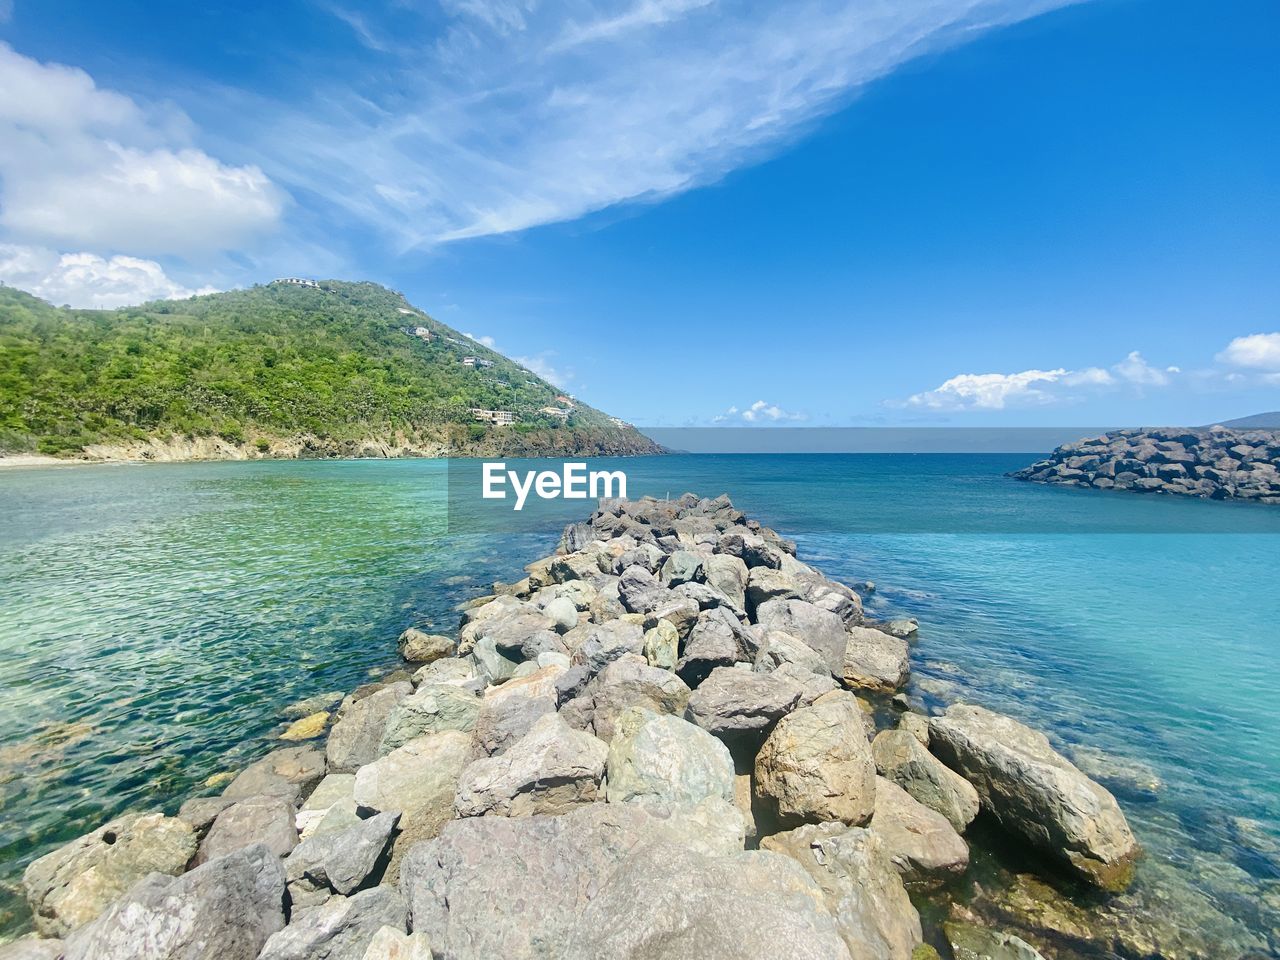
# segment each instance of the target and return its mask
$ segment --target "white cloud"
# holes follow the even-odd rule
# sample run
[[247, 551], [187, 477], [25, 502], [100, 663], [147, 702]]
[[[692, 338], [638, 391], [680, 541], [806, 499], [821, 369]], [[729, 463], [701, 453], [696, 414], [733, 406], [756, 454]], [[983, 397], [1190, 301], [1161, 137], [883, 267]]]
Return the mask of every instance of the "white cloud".
[[712, 418], [712, 422], [720, 424], [733, 423], [761, 424], [804, 421], [808, 419], [808, 414], [787, 411], [776, 405], [763, 400], [757, 400], [745, 409], [740, 409], [736, 406], [731, 406], [723, 413]]
[[548, 382], [561, 389], [568, 389], [570, 382], [576, 378], [573, 371], [555, 367], [550, 361], [555, 355], [555, 351], [544, 351], [532, 356], [519, 356], [510, 358], [515, 362]]
[[353, 29], [374, 34], [371, 45], [385, 49], [375, 69], [320, 89], [307, 109], [266, 104], [240, 111], [241, 122], [261, 124], [256, 145], [272, 178], [321, 198], [332, 208], [391, 232], [398, 244], [412, 246], [504, 233], [575, 218], [622, 202], [658, 199], [717, 179], [800, 136], [814, 119], [836, 110], [861, 88], [916, 56], [971, 38], [984, 29], [1018, 21], [1074, 0], [905, 0], [894, 4], [806, 0], [780, 5], [712, 5], [703, 0], [579, 0], [573, 5], [449, 0], [414, 20], [405, 4], [375, 27], [366, 16]]
[[216, 251], [235, 247], [251, 235], [277, 224], [285, 197], [258, 167], [227, 165], [191, 145], [191, 121], [171, 107], [144, 107], [120, 93], [99, 88], [83, 70], [27, 58], [0, 42], [0, 226], [11, 240], [139, 254], [170, 255]]
[[155, 261], [120, 255], [104, 258], [91, 253], [60, 253], [41, 248], [0, 243], [0, 281], [30, 292], [55, 304], [69, 304], [76, 307], [104, 309], [136, 304], [155, 299], [181, 299], [192, 295], [215, 292], [213, 288], [191, 289], [169, 278], [160, 264]]
[[481, 344], [491, 349], [496, 349], [496, 341], [492, 336], [484, 335], [478, 336], [467, 331], [464, 335], [476, 342]]
[[1235, 338], [1217, 356], [1218, 361], [1233, 366], [1269, 371], [1280, 371], [1280, 333], [1259, 333]]
[[1168, 386], [1181, 371], [1177, 366], [1153, 367], [1136, 351], [1131, 351], [1124, 359], [1108, 368], [1090, 367], [1072, 370], [1061, 367], [1047, 370], [1035, 369], [1012, 373], [959, 374], [945, 381], [936, 388], [912, 395], [904, 401], [889, 401], [888, 406], [911, 407], [942, 411], [1000, 410], [1013, 406], [1035, 406], [1077, 401], [1088, 391], [1112, 390], [1125, 386], [1135, 388]]

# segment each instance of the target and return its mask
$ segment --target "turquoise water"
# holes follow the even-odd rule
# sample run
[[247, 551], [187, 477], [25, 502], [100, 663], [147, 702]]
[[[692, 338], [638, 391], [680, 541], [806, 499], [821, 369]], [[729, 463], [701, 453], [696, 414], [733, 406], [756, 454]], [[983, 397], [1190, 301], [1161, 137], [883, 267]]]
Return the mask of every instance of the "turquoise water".
[[[840, 579], [878, 582], [867, 606], [876, 614], [919, 617], [912, 694], [927, 705], [966, 696], [1044, 728], [1065, 752], [1085, 744], [1162, 781], [1157, 791], [1115, 787], [1148, 852], [1138, 885], [1184, 885], [1226, 936], [1254, 945], [1272, 924], [1280, 889], [1275, 826], [1280, 819], [1280, 705], [1274, 664], [1280, 642], [1280, 509], [1047, 488], [1002, 478], [1024, 455], [681, 456], [623, 461], [632, 494], [729, 491], [739, 506], [799, 540], [801, 555]], [[29, 859], [126, 808], [175, 805], [207, 778], [259, 756], [283, 727], [281, 708], [308, 695], [350, 688], [395, 662], [394, 638], [406, 624], [452, 627], [455, 604], [552, 549], [563, 522], [587, 512], [581, 501], [541, 511], [516, 535], [449, 529], [444, 463], [429, 461], [350, 461], [52, 468], [0, 472], [0, 873], [9, 886]], [[3, 895], [0, 929], [19, 930], [25, 921], [18, 897]]]

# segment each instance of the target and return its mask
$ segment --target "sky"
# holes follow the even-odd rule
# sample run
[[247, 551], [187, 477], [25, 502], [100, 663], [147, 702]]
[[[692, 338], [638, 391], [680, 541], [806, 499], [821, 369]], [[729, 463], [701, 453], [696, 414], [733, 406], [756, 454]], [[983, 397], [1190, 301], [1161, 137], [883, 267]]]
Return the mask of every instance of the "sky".
[[73, 306], [108, 307], [250, 285], [280, 276], [377, 280], [438, 318], [515, 358], [593, 405], [643, 426], [1084, 425], [1203, 424], [1280, 407], [1280, 8], [1273, 0], [1217, 4], [1176, 0], [795, 0], [771, 4], [694, 0], [291, 0], [188, 4], [0, 0], [0, 281]]

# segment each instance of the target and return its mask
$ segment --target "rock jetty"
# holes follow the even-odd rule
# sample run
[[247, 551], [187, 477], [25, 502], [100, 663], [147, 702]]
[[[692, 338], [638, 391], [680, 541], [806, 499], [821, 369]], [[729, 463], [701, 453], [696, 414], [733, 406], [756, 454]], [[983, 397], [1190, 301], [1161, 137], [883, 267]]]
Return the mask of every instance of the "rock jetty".
[[398, 646], [408, 666], [341, 699], [322, 695], [296, 707], [315, 739], [277, 748], [239, 773], [218, 796], [190, 798], [175, 814], [129, 813], [30, 864], [23, 879], [39, 935], [0, 948], [2, 960], [396, 960], [539, 960], [769, 957], [778, 960], [928, 960], [937, 946], [957, 957], [1038, 959], [1040, 947], [956, 904], [922, 923], [920, 898], [943, 896], [970, 868], [969, 829], [977, 817], [1034, 853], [1052, 879], [1091, 886], [1099, 898], [1126, 886], [1139, 849], [1115, 798], [1018, 721], [975, 706], [952, 705], [931, 717], [904, 709], [911, 629], [866, 621], [858, 593], [796, 558], [796, 544], [741, 514], [727, 497], [603, 502], [588, 522], [569, 526], [556, 553], [528, 565], [525, 578], [466, 604], [456, 637], [406, 630]]
[[1008, 475], [1017, 479], [1067, 486], [1086, 487], [1220, 499], [1253, 500], [1266, 503], [1280, 503], [1280, 432], [1269, 430], [1239, 431], [1218, 427], [1202, 430], [1176, 428], [1120, 430], [1060, 446], [1047, 458]]

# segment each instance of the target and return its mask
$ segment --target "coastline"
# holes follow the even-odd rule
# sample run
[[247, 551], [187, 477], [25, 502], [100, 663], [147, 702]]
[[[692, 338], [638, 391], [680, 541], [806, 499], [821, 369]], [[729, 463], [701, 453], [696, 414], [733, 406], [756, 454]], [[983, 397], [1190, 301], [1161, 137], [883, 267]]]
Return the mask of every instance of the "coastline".
[[[812, 698], [815, 701], [844, 689], [875, 710], [877, 730], [868, 730], [878, 737], [886, 733], [899, 733], [905, 728], [918, 728], [922, 714], [901, 696], [893, 697], [893, 690], [905, 679], [906, 640], [878, 629], [888, 624], [866, 624], [860, 621], [862, 611], [852, 591], [827, 579], [788, 552], [795, 547], [768, 529], [755, 526], [735, 512], [727, 500], [697, 501], [680, 509], [691, 511], [688, 516], [663, 521], [658, 501], [642, 501], [630, 506], [611, 505], [590, 524], [575, 524], [567, 532], [560, 553], [529, 565], [530, 577], [519, 584], [497, 585], [494, 596], [477, 598], [463, 614], [463, 626], [457, 639], [418, 635], [416, 631], [407, 631], [400, 648], [409, 655], [411, 664], [426, 663], [413, 674], [403, 669], [375, 684], [367, 684], [346, 698], [333, 714], [330, 713], [330, 706], [322, 706], [298, 720], [310, 722], [313, 733], [329, 733], [325, 754], [320, 758], [319, 770], [330, 776], [348, 776], [334, 771], [350, 765], [340, 756], [335, 764], [333, 757], [335, 737], [349, 745], [358, 727], [371, 737], [370, 730], [383, 735], [377, 739], [383, 742], [389, 723], [407, 723], [410, 732], [421, 732], [422, 713], [418, 712], [417, 719], [407, 720], [404, 715], [416, 712], [408, 708], [410, 702], [428, 699], [423, 693], [431, 694], [438, 707], [442, 697], [453, 707], [474, 708], [478, 699], [480, 716], [492, 705], [506, 702], [514, 714], [495, 718], [508, 723], [524, 710], [514, 709], [534, 706], [535, 703], [547, 703], [548, 697], [555, 704], [552, 711], [569, 721], [575, 732], [582, 726], [593, 731], [596, 742], [605, 741], [593, 724], [600, 722], [600, 714], [616, 691], [605, 695], [611, 684], [598, 684], [601, 676], [614, 668], [614, 660], [635, 663], [636, 656], [646, 661], [645, 669], [657, 670], [654, 661], [663, 657], [659, 641], [670, 641], [670, 632], [659, 621], [682, 624], [674, 629], [691, 631], [711, 610], [743, 608], [745, 629], [760, 627], [757, 610], [770, 601], [787, 599], [786, 577], [814, 577], [808, 587], [816, 601], [833, 607], [827, 612], [840, 617], [852, 637], [855, 628], [871, 653], [851, 671], [842, 659], [838, 668], [841, 675], [837, 683], [826, 682], [832, 687]], [[663, 671], [674, 677], [693, 680], [685, 687], [692, 690], [688, 709], [673, 712], [691, 719], [684, 725], [706, 730], [736, 753], [739, 749], [734, 743], [744, 735], [750, 739], [778, 720], [778, 707], [756, 707], [771, 712], [761, 727], [752, 731], [716, 728], [716, 717], [726, 714], [713, 707], [693, 709], [715, 671], [731, 669], [745, 655], [740, 645], [734, 653], [716, 652], [712, 643], [710, 655], [699, 653], [683, 665], [679, 662], [689, 656], [689, 636], [678, 637], [672, 655], [684, 647], [681, 658], [668, 657], [672, 661]], [[217, 825], [219, 816], [235, 804], [243, 805], [251, 798], [244, 796], [245, 786], [235, 789], [229, 787], [222, 797], [198, 798], [183, 806], [188, 820], [201, 821], [192, 828], [193, 835], [210, 830], [198, 841], [202, 847]], [[759, 671], [760, 661], [757, 656], [756, 669], [761, 677], [771, 677], [784, 686], [784, 681], [799, 681], [796, 664], [806, 662], [812, 667], [812, 655], [806, 656], [803, 650], [780, 653], [786, 646], [779, 647], [770, 658], [772, 670]], [[539, 644], [557, 647], [555, 635], [565, 639], [558, 642], [567, 650], [576, 645], [571, 657], [554, 648], [537, 651], [537, 656], [529, 658], [525, 645], [512, 646], [513, 634], [503, 639], [504, 629], [540, 634]], [[272, 754], [240, 773], [241, 782], [250, 771], [255, 771], [247, 780], [254, 790], [261, 787], [268, 772], [278, 776], [279, 759], [271, 761]], [[611, 571], [623, 555], [609, 553], [631, 540], [639, 555], [628, 557], [629, 560], [643, 559], [639, 564], [625, 564], [618, 573], [603, 573], [602, 565], [607, 553]], [[656, 599], [674, 593], [682, 608], [659, 614], [657, 607], [647, 614], [638, 611]], [[513, 731], [491, 718], [482, 724], [473, 712], [469, 734], [480, 739], [482, 729], [505, 731], [501, 736], [510, 736]], [[610, 626], [609, 632], [598, 630], [594, 637], [580, 633], [571, 638], [574, 628], [562, 631], [566, 621], [580, 618], [596, 628]], [[702, 574], [692, 573], [688, 580], [683, 572], [672, 570], [669, 576], [662, 572], [669, 564], [689, 564], [699, 555], [705, 561]], [[316, 773], [315, 749], [287, 746], [286, 750], [294, 751], [290, 762], [305, 766], [299, 759], [300, 750], [313, 757], [306, 780]], [[711, 592], [723, 593], [719, 587], [742, 590], [742, 600], [723, 604]], [[948, 916], [950, 924], [963, 923], [964, 911], [975, 908], [950, 902]], [[599, 599], [600, 591], [591, 586], [594, 581], [617, 590], [619, 599], [609, 603]], [[436, 730], [431, 736], [455, 742], [448, 744], [440, 741], [438, 747], [460, 747], [458, 737], [447, 737], [445, 734], [458, 734], [460, 730]], [[451, 685], [466, 691], [471, 700], [458, 700], [440, 688]], [[384, 756], [367, 758], [368, 762], [354, 765], [357, 783], [363, 768], [384, 761]], [[310, 801], [302, 798], [311, 783], [297, 790], [302, 810], [296, 812], [300, 823]], [[563, 619], [548, 629], [545, 622], [535, 621], [534, 616], [560, 615]], [[742, 563], [743, 583], [726, 573], [727, 568], [739, 569], [730, 558]], [[604, 809], [610, 805], [602, 803], [597, 795], [589, 803], [571, 804]], [[632, 568], [657, 565], [657, 572], [648, 571], [648, 578]], [[677, 532], [653, 536], [666, 522]], [[518, 798], [528, 796], [527, 792], [518, 792], [506, 802], [535, 802]], [[725, 695], [740, 698], [747, 695], [731, 686]], [[596, 678], [584, 677], [580, 668], [595, 670]], [[973, 915], [968, 920], [979, 923], [992, 915]], [[577, 680], [571, 683], [564, 678], [578, 668]], [[598, 780], [593, 788], [578, 785], [589, 792], [603, 789]], [[647, 523], [640, 522], [629, 510], [648, 517]], [[698, 611], [690, 623], [690, 600]], [[308, 732], [306, 726], [294, 731], [294, 738]], [[457, 788], [450, 792], [450, 802], [461, 795]], [[434, 660], [441, 651], [457, 655]], [[730, 678], [754, 677], [752, 670]], [[647, 636], [655, 630], [668, 635], [654, 638]], [[632, 650], [637, 635], [643, 641], [638, 649]], [[656, 555], [652, 549], [656, 540], [667, 540], [658, 546]], [[897, 911], [898, 918], [909, 917], [904, 908]], [[739, 757], [733, 757], [735, 771], [741, 766]], [[486, 821], [493, 819], [495, 811], [487, 810]], [[791, 711], [811, 709], [791, 704]], [[746, 815], [760, 812], [747, 805]], [[497, 751], [489, 759], [506, 755], [505, 751]], [[448, 823], [465, 823], [450, 815]], [[384, 882], [370, 889], [389, 889]], [[529, 822], [508, 810], [506, 815]], [[719, 541], [730, 535], [722, 551]], [[330, 890], [330, 900], [341, 895]], [[550, 820], [545, 811], [533, 811]], [[810, 669], [806, 676], [821, 676]], [[594, 603], [586, 597], [594, 590]], [[457, 665], [459, 658], [471, 667]], [[724, 524], [725, 529], [717, 530], [716, 523]], [[781, 591], [771, 595], [758, 591]], [[184, 814], [180, 812], [176, 820], [183, 820]], [[713, 518], [708, 526], [708, 510]], [[707, 641], [724, 637], [705, 637]], [[579, 703], [585, 696], [589, 704]], [[612, 544], [606, 551], [601, 545]], [[1034, 941], [1035, 935], [1024, 930]], [[799, 684], [816, 683], [814, 679]], [[1055, 870], [1054, 877], [1060, 879], [1060, 874]], [[438, 708], [433, 715], [442, 716]], [[739, 644], [749, 641], [737, 638]]]

